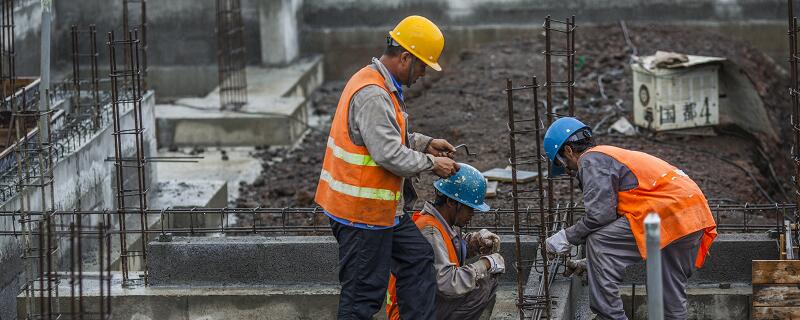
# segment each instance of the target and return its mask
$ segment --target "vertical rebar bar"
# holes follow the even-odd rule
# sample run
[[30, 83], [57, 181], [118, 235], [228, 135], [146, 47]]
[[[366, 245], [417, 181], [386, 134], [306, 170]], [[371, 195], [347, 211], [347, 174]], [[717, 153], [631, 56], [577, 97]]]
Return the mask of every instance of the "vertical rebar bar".
[[[515, 250], [516, 264], [515, 262], [516, 273], [517, 295], [518, 300], [516, 305], [522, 306], [524, 302], [524, 278], [521, 257], [520, 226], [518, 210], [518, 194], [516, 176], [516, 161], [515, 124], [513, 102], [513, 88], [511, 79], [507, 79], [506, 91], [507, 95], [508, 121], [509, 134], [510, 162], [512, 174], [512, 207], [514, 214], [514, 226]], [[524, 314], [520, 308], [519, 317], [520, 320], [524, 320]]]
[[216, 13], [217, 25], [216, 29], [218, 73], [220, 104], [221, 109], [229, 109], [238, 110], [247, 103], [246, 56], [244, 37], [244, 26], [242, 16], [240, 0], [216, 0]]
[[[110, 70], [113, 118], [113, 133], [115, 140], [115, 166], [117, 194], [117, 208], [119, 219], [121, 250], [120, 256], [123, 281], [123, 285], [131, 285], [132, 281], [129, 276], [131, 257], [140, 257], [141, 265], [145, 267], [143, 271], [141, 280], [147, 285], [146, 252], [148, 222], [147, 209], [146, 163], [144, 145], [143, 113], [142, 108], [143, 95], [139, 44], [138, 33], [135, 28], [122, 40], [116, 40], [113, 31], [108, 33], [108, 43], [110, 58]], [[127, 217], [129, 213], [138, 216], [140, 227], [137, 234], [141, 237], [141, 245], [140, 250], [130, 250], [127, 246]], [[133, 117], [133, 128], [122, 128], [121, 115], [124, 107]], [[128, 137], [133, 140], [133, 157], [126, 157], [122, 149], [124, 141], [129, 141], [123, 137]], [[122, 46], [122, 52], [125, 57], [125, 65], [121, 70], [117, 64], [117, 46]], [[126, 169], [130, 169], [135, 177], [134, 186], [130, 188], [126, 186]], [[128, 197], [135, 197], [134, 201], [127, 201]]]

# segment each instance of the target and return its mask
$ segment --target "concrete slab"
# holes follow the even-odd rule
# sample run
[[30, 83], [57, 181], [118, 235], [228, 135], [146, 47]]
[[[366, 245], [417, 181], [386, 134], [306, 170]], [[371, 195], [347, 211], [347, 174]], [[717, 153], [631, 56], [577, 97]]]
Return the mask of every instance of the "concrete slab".
[[[150, 206], [154, 208], [220, 208], [227, 207], [228, 193], [227, 182], [223, 180], [170, 180], [159, 182], [156, 190], [155, 201]], [[183, 214], [179, 215], [168, 215], [162, 218], [166, 220], [164, 224], [171, 228], [208, 228], [221, 226], [223, 218], [221, 214], [210, 214], [190, 215]]]
[[307, 102], [304, 98], [263, 96], [249, 95], [247, 104], [238, 111], [219, 111], [219, 100], [207, 97], [180, 99], [175, 105], [157, 105], [157, 131], [159, 146], [165, 147], [184, 146], [238, 146], [277, 145], [289, 145], [296, 141], [307, 128], [308, 114]]
[[[241, 147], [237, 148], [213, 148], [205, 149], [202, 153], [192, 154], [191, 149], [187, 148], [176, 151], [169, 151], [161, 148], [158, 152], [158, 157], [183, 157], [192, 155], [203, 157], [194, 163], [170, 162], [154, 162], [157, 172], [161, 181], [184, 181], [189, 177], [194, 177], [226, 182], [226, 204], [233, 205], [239, 194], [240, 183], [252, 183], [261, 172], [261, 162], [251, 155], [256, 151], [251, 147]], [[229, 205], [222, 205], [221, 208]]]
[[[776, 240], [771, 238], [766, 234], [739, 234], [725, 233], [718, 236], [711, 248], [710, 256], [706, 260], [704, 267], [696, 271], [689, 279], [689, 283], [696, 284], [709, 283], [713, 284], [726, 283], [750, 283], [752, 275], [752, 260], [771, 260], [778, 259], [778, 244]], [[646, 283], [645, 263], [642, 261], [626, 269], [624, 279], [625, 283], [638, 283], [642, 284]]]
[[159, 145], [168, 147], [183, 146], [230, 146], [287, 145], [294, 143], [307, 128], [309, 120], [307, 96], [324, 82], [321, 56], [314, 56], [302, 60], [283, 68], [250, 67], [246, 69], [248, 84], [248, 103], [236, 111], [220, 111], [219, 87], [204, 97], [179, 99], [175, 103], [156, 106]]
[[[752, 287], [746, 284], [733, 284], [728, 288], [722, 289], [717, 286], [691, 286], [687, 288], [688, 311], [690, 319], [750, 319], [750, 312], [751, 306], [750, 297], [752, 294]], [[622, 297], [624, 308], [628, 317], [639, 319], [647, 319], [647, 297], [645, 288], [637, 285], [635, 299], [632, 299], [632, 288], [627, 286], [620, 288], [620, 296]], [[631, 315], [631, 311], [635, 311], [635, 315]]]
[[188, 180], [173, 180], [159, 181], [157, 185], [156, 194], [152, 207], [157, 208], [190, 208], [194, 207], [217, 208], [227, 207], [227, 182], [223, 180]]
[[[114, 272], [111, 288], [112, 319], [137, 320], [165, 319], [170, 320], [265, 319], [335, 319], [340, 289], [339, 285], [315, 285], [311, 284], [278, 286], [272, 285], [245, 288], [181, 287], [171, 288], [138, 286], [121, 288], [121, 275]], [[84, 281], [85, 311], [97, 313], [99, 288], [96, 273], [87, 273]], [[488, 314], [511, 307], [516, 308], [514, 304], [515, 300], [514, 287], [505, 285], [498, 288], [495, 305], [488, 308], [481, 319], [489, 319]], [[68, 313], [71, 309], [71, 293], [69, 281], [61, 281], [59, 287], [59, 302], [61, 313]], [[20, 317], [24, 319], [27, 300], [21, 294], [17, 299]], [[372, 319], [386, 319], [384, 310], [380, 310]]]
[[[148, 247], [148, 267], [151, 283], [155, 286], [244, 286], [302, 284], [338, 284], [338, 246], [333, 236], [319, 236], [299, 237], [295, 236], [273, 237], [252, 236], [250, 237], [176, 237], [170, 242], [151, 242]], [[501, 252], [506, 260], [506, 265], [511, 266], [516, 262], [513, 253], [513, 238], [509, 236], [502, 236]], [[536, 245], [535, 237], [523, 237], [523, 252], [532, 254]], [[507, 272], [498, 279], [503, 283], [513, 283], [516, 279], [514, 268], [507, 268]], [[313, 265], [307, 262], [314, 261]]]

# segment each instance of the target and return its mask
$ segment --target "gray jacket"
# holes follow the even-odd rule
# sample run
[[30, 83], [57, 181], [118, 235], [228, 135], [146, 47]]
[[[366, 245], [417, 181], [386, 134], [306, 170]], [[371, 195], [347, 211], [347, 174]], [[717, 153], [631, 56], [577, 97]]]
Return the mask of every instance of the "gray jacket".
[[[460, 267], [450, 261], [448, 250], [441, 234], [438, 229], [432, 226], [428, 226], [420, 230], [422, 234], [431, 245], [434, 252], [434, 266], [436, 275], [438, 292], [441, 296], [448, 298], [457, 298], [462, 297], [475, 290], [478, 285], [478, 281], [489, 276], [488, 271], [483, 261], [479, 260], [470, 264], [467, 264]], [[435, 216], [442, 224], [448, 233], [444, 238], [452, 240], [459, 236], [461, 230], [455, 230], [445, 222], [441, 215], [431, 203], [426, 202], [423, 209], [423, 213]], [[470, 235], [468, 234], [460, 241], [468, 241]]]
[[[400, 127], [395, 117], [395, 109], [391, 98], [387, 92], [378, 86], [370, 85], [362, 88], [354, 94], [349, 107], [348, 122], [348, 132], [351, 140], [354, 144], [366, 147], [374, 161], [383, 168], [398, 176], [405, 178], [417, 177], [422, 172], [432, 170], [434, 162], [434, 156], [423, 153], [433, 138], [417, 133], [409, 133], [408, 115], [404, 104], [398, 97], [406, 122], [406, 132], [400, 132]], [[403, 197], [398, 206], [397, 215], [402, 214], [404, 206], [408, 211], [412, 208], [417, 198], [412, 182], [404, 178], [403, 183]], [[370, 67], [380, 72], [384, 78], [386, 86], [392, 94], [396, 94], [397, 89], [391, 79], [391, 75], [378, 59], [373, 58]], [[407, 137], [405, 145], [400, 141], [403, 134]]]
[[585, 243], [588, 235], [613, 222], [619, 217], [617, 213], [617, 193], [635, 188], [638, 184], [638, 180], [628, 167], [610, 156], [599, 152], [588, 152], [580, 157], [577, 178], [583, 193], [585, 213], [576, 223], [566, 229], [567, 240], [574, 245]]

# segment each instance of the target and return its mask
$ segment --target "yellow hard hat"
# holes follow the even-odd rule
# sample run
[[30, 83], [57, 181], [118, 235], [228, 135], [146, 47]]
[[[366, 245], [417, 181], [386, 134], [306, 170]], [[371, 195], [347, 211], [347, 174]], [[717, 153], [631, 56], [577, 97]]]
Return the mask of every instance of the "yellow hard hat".
[[440, 29], [431, 21], [424, 17], [415, 15], [404, 18], [389, 34], [392, 39], [405, 49], [436, 71], [441, 71], [441, 66], [437, 63], [444, 46], [444, 37]]

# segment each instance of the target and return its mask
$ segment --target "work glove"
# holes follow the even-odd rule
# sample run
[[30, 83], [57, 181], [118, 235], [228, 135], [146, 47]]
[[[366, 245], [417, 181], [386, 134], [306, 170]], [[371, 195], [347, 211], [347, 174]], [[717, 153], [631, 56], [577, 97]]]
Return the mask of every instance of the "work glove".
[[571, 246], [567, 239], [566, 234], [564, 229], [551, 236], [546, 239], [546, 249], [548, 254], [556, 255], [561, 254], [569, 253]]
[[580, 276], [586, 272], [587, 268], [586, 259], [572, 260], [566, 260], [566, 269], [564, 272], [564, 277], [569, 277], [572, 275]]
[[498, 253], [500, 249], [500, 238], [495, 234], [491, 232], [486, 229], [482, 229], [477, 232], [473, 232], [469, 237], [469, 244], [471, 248], [475, 248], [479, 254], [484, 255]]
[[498, 253], [494, 253], [489, 255], [484, 256], [481, 258], [487, 259], [490, 263], [490, 267], [488, 271], [491, 274], [500, 274], [505, 272], [505, 265], [504, 258]]

